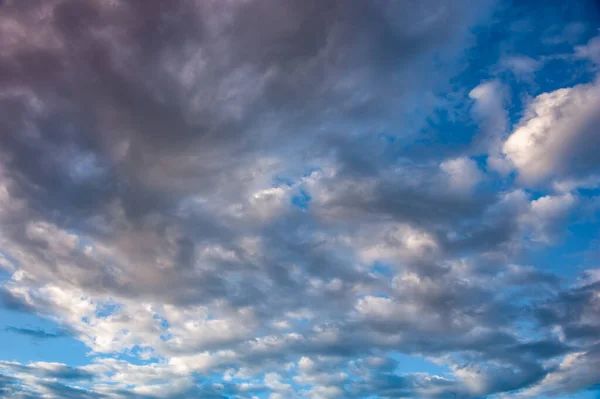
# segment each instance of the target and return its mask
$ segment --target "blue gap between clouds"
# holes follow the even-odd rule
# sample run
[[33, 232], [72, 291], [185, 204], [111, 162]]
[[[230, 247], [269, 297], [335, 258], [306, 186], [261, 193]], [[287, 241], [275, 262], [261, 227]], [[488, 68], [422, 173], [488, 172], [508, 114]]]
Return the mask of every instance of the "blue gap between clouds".
[[295, 207], [300, 209], [304, 211], [308, 210], [309, 206], [310, 203], [312, 199], [311, 197], [305, 190], [301, 189], [298, 195], [293, 196], [291, 200], [291, 204]]
[[60, 334], [56, 337], [40, 338], [15, 332], [10, 328], [43, 331], [50, 333], [58, 333], [63, 331], [62, 327], [52, 321], [33, 314], [0, 307], [0, 353], [2, 353], [2, 360], [24, 363], [40, 361], [65, 363], [71, 366], [81, 366], [89, 363], [88, 353], [89, 349], [81, 342], [68, 334]]

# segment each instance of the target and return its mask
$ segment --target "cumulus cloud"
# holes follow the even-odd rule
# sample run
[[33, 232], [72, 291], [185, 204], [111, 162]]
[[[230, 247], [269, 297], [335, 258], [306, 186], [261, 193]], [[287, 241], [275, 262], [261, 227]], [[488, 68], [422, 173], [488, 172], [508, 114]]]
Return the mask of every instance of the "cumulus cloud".
[[458, 158], [456, 159], [448, 160], [441, 163], [440, 167], [449, 177], [451, 187], [460, 190], [468, 192], [484, 178], [475, 161], [465, 158]]
[[596, 82], [557, 90], [537, 96], [529, 105], [525, 116], [503, 145], [503, 153], [516, 167], [522, 180], [529, 184], [535, 184], [548, 179], [562, 179], [586, 177], [597, 172], [596, 151], [598, 147], [598, 136], [596, 130], [598, 125], [597, 110], [600, 106], [600, 90]]

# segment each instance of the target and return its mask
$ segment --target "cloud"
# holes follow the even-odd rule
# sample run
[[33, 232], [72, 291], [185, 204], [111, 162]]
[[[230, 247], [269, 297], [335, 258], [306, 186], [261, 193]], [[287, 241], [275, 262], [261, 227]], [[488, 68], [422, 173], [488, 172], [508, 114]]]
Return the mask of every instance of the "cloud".
[[584, 45], [577, 46], [575, 49], [575, 54], [577, 57], [590, 60], [596, 64], [600, 64], [600, 59], [598, 56], [598, 50], [600, 47], [600, 37], [595, 37], [590, 39], [588, 43]]
[[22, 328], [10, 326], [5, 327], [5, 331], [13, 333], [28, 336], [37, 339], [44, 339], [59, 338], [67, 335], [63, 332], [51, 332], [41, 329]]
[[509, 56], [502, 60], [501, 65], [502, 67], [511, 71], [517, 78], [522, 79], [530, 79], [534, 73], [538, 71], [542, 67], [541, 62], [530, 57], [526, 56]]
[[[439, 111], [440, 97], [464, 66], [475, 25], [486, 21], [494, 2], [424, 0], [417, 3], [385, 0], [363, 2], [287, 0], [211, 1], [88, 1], [55, 0], [36, 3], [2, 2], [0, 29], [0, 173], [0, 262], [7, 275], [0, 288], [3, 307], [35, 314], [57, 324], [56, 332], [8, 326], [5, 331], [48, 340], [67, 332], [89, 348], [89, 362], [82, 366], [43, 362], [1, 362], [0, 392], [28, 397], [71, 398], [312, 398], [483, 397], [534, 387], [552, 379], [556, 392], [571, 391], [588, 383], [593, 375], [592, 288], [565, 289], [557, 276], [524, 262], [530, 248], [541, 248], [558, 240], [582, 198], [572, 190], [531, 192], [511, 183], [508, 174], [514, 168], [526, 184], [563, 184], [591, 178], [596, 171], [593, 130], [596, 82], [539, 95], [528, 107], [528, 113], [509, 137], [508, 87], [502, 82], [485, 80], [471, 91], [472, 114], [481, 129], [479, 149], [469, 155], [435, 142], [426, 154], [412, 150], [422, 139], [420, 128]], [[432, 359], [448, 371], [441, 374], [400, 372], [391, 351]], [[587, 357], [590, 378], [570, 386], [568, 363], [557, 365], [557, 358]], [[522, 72], [533, 65], [520, 58], [511, 65]], [[524, 330], [532, 323], [539, 325], [536, 334]], [[563, 312], [571, 304], [576, 313]]]
[[453, 188], [464, 191], [470, 191], [471, 188], [479, 183], [484, 178], [475, 161], [465, 158], [454, 159], [445, 161], [440, 164], [442, 171], [448, 174], [450, 179], [450, 186]]
[[556, 179], [581, 178], [597, 172], [594, 152], [598, 145], [595, 132], [598, 120], [596, 111], [600, 105], [600, 91], [596, 82], [557, 90], [537, 96], [529, 105], [525, 116], [503, 145], [503, 153], [516, 167], [522, 180], [527, 184], [536, 184], [551, 178]]
[[597, 382], [596, 366], [600, 360], [596, 335], [598, 324], [593, 315], [597, 310], [597, 298], [599, 287], [597, 282], [588, 278], [580, 286], [573, 286], [562, 290], [549, 300], [541, 302], [535, 308], [536, 317], [540, 325], [546, 327], [552, 327], [561, 341], [572, 343], [575, 347], [573, 351], [562, 358], [540, 382], [522, 393], [527, 397], [534, 397], [538, 395], [546, 395], [557, 396], [595, 386]]
[[507, 165], [501, 154], [501, 143], [505, 136], [508, 126], [506, 104], [507, 91], [498, 80], [492, 80], [481, 83], [469, 92], [469, 96], [474, 102], [472, 113], [475, 119], [482, 129], [478, 145], [481, 151], [488, 154], [487, 165], [493, 170], [505, 175], [510, 172], [510, 166]]

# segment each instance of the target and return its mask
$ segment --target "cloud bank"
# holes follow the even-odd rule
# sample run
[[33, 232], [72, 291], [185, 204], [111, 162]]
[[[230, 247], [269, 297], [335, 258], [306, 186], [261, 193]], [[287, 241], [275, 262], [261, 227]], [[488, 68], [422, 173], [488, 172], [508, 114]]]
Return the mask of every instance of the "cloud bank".
[[[530, 95], [515, 123], [511, 123], [510, 92], [518, 89], [498, 76], [479, 79], [465, 70], [485, 26], [506, 11], [498, 2], [439, 1], [155, 0], [0, 2], [0, 268], [7, 276], [0, 288], [2, 307], [13, 312], [33, 314], [57, 324], [56, 332], [10, 325], [6, 331], [47, 342], [65, 334], [84, 343], [90, 354], [87, 364], [77, 366], [54, 362], [0, 361], [0, 393], [17, 397], [82, 398], [471, 398], [570, 394], [599, 384], [598, 272], [592, 266], [578, 276], [559, 273], [534, 254], [562, 241], [570, 225], [597, 214], [598, 202], [593, 191], [599, 180], [597, 121], [600, 98], [597, 79]], [[597, 38], [571, 47], [561, 63], [583, 62], [591, 75], [595, 74]], [[474, 130], [470, 142], [435, 140], [454, 126], [435, 124], [441, 113]], [[524, 56], [496, 62], [528, 75], [542, 74], [544, 61]], [[400, 359], [402, 355], [425, 360], [433, 371], [414, 371]]]

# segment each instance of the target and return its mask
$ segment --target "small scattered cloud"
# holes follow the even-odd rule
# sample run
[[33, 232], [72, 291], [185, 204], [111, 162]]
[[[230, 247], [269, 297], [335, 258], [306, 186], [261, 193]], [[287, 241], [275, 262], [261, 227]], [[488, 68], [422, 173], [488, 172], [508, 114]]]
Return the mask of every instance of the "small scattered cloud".
[[36, 339], [44, 340], [46, 339], [61, 338], [69, 335], [63, 331], [48, 331], [43, 329], [37, 328], [16, 327], [10, 326], [5, 327], [5, 331], [10, 333], [22, 335]]

